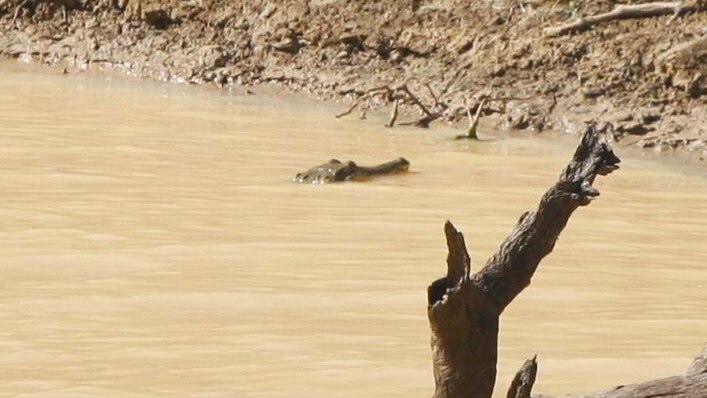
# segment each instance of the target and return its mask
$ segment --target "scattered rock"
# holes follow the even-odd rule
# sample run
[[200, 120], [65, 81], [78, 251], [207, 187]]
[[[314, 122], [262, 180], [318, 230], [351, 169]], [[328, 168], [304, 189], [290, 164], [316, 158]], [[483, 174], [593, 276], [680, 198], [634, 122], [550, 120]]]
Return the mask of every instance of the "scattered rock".
[[144, 11], [142, 17], [145, 22], [149, 25], [157, 29], [162, 30], [167, 29], [173, 22], [169, 14], [165, 10], [161, 9], [154, 9], [152, 10]]

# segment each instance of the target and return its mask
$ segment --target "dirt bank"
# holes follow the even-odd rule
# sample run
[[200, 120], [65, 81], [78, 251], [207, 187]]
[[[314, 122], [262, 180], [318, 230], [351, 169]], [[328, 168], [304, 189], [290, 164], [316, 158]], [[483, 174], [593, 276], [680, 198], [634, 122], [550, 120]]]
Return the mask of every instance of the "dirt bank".
[[[115, 68], [133, 75], [173, 82], [210, 83], [220, 86], [274, 82], [328, 99], [345, 97], [352, 101], [375, 87], [385, 86], [361, 104], [365, 107], [389, 106], [396, 102], [411, 111], [420, 110], [421, 116], [400, 117], [422, 125], [443, 121], [466, 123], [467, 113], [474, 113], [483, 98], [488, 98], [481, 114], [493, 117], [500, 127], [539, 131], [550, 128], [567, 131], [579, 130], [583, 121], [594, 119], [613, 122], [615, 139], [629, 145], [674, 153], [699, 161], [707, 155], [707, 106], [707, 4], [703, 1], [682, 1], [666, 15], [597, 22], [593, 27], [559, 32], [551, 28], [615, 9], [615, 1], [417, 0], [344, 1], [340, 0], [279, 1], [235, 0], [0, 0], [0, 56], [67, 65], [69, 71], [88, 68]], [[665, 14], [664, 10], [649, 10], [651, 14]]]

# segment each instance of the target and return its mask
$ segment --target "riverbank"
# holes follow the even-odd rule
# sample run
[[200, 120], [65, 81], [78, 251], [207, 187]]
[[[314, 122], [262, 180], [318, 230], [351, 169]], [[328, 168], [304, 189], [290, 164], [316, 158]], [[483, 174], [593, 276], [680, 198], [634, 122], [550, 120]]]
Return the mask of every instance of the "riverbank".
[[[446, 123], [466, 125], [467, 111], [475, 112], [483, 98], [489, 98], [482, 113], [499, 129], [579, 131], [584, 121], [595, 119], [615, 124], [615, 139], [627, 146], [669, 154], [702, 164], [706, 150], [707, 40], [707, 14], [698, 1], [693, 7], [672, 15], [598, 23], [594, 28], [555, 36], [546, 30], [577, 19], [613, 10], [611, 1], [581, 2], [502, 1], [469, 3], [456, 0], [397, 2], [389, 0], [375, 2], [316, 1], [300, 2], [260, 1], [55, 0], [41, 1], [3, 0], [0, 4], [0, 56], [63, 66], [69, 72], [88, 69], [114, 69], [133, 75], [167, 82], [246, 86], [270, 82], [323, 99], [351, 101], [378, 87], [389, 87], [362, 105], [375, 109], [390, 107], [397, 99], [413, 124]], [[406, 83], [407, 92], [396, 90]], [[412, 116], [420, 109], [422, 117]]]
[[[380, 128], [385, 118], [373, 114], [367, 121], [332, 118], [333, 104], [302, 100], [301, 96], [273, 96], [258, 87], [255, 95], [234, 95], [205, 86], [163, 84], [94, 72], [60, 75], [60, 70], [13, 62], [15, 71], [0, 67], [0, 119], [4, 223], [0, 227], [3, 292], [0, 304], [0, 343], [4, 348], [0, 396], [102, 397], [225, 396], [252, 398], [327, 396], [338, 398], [417, 396], [432, 392], [433, 383], [425, 287], [445, 270], [444, 219], [449, 219], [464, 230], [476, 271], [494, 253], [524, 210], [531, 210], [573, 153], [577, 138], [547, 139], [548, 135], [509, 134], [509, 140], [451, 141], [449, 132], [434, 123], [430, 131], [413, 127]], [[539, 393], [561, 396], [683, 373], [704, 341], [704, 247], [707, 181], [687, 173], [676, 173], [654, 161], [638, 162], [621, 151], [622, 169], [596, 183], [602, 194], [592, 205], [577, 211], [553, 252], [541, 265], [530, 287], [504, 311], [499, 346], [499, 397], [527, 356], [539, 353], [540, 372], [535, 388]], [[410, 172], [365, 183], [313, 186], [290, 183], [295, 173], [334, 156], [366, 164], [405, 155], [412, 163]]]

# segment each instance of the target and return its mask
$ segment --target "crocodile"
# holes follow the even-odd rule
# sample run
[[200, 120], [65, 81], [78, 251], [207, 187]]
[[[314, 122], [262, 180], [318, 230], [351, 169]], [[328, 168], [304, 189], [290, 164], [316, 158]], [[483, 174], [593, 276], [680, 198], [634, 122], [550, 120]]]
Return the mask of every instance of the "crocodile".
[[410, 164], [405, 158], [400, 158], [371, 167], [358, 166], [354, 161], [350, 161], [342, 162], [336, 159], [332, 159], [325, 163], [298, 174], [293, 179], [294, 182], [302, 183], [321, 184], [345, 181], [360, 180], [364, 180], [375, 176], [393, 174], [407, 171]]

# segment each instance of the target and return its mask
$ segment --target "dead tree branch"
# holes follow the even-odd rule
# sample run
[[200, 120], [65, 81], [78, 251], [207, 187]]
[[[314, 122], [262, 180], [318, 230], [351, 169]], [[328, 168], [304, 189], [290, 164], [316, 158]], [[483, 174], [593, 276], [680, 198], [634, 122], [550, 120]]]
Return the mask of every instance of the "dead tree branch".
[[469, 119], [469, 125], [467, 131], [465, 135], [458, 137], [462, 138], [478, 140], [477, 129], [479, 121], [486, 103], [486, 98], [482, 98], [478, 106], [475, 114], [473, 118], [471, 116], [471, 109], [467, 106], [467, 115]]
[[418, 106], [424, 114], [428, 117], [434, 116], [433, 115], [415, 95], [411, 92], [406, 84], [404, 84], [397, 88], [398, 91], [400, 91], [404, 92], [414, 105]]
[[707, 397], [707, 347], [705, 347], [701, 355], [697, 357], [690, 367], [685, 375], [669, 377], [640, 383], [617, 387], [610, 390], [586, 395], [580, 398], [654, 398], [659, 397], [682, 398], [690, 398]]
[[[396, 124], [401, 125], [411, 125], [426, 128], [437, 119], [444, 118], [448, 120], [456, 120], [457, 110], [468, 110], [468, 105], [451, 107], [437, 95], [428, 83], [421, 83], [434, 103], [430, 106], [425, 105], [418, 95], [414, 93], [408, 84], [415, 79], [410, 79], [406, 83], [376, 87], [362, 93], [353, 101], [345, 111], [334, 116], [338, 118], [351, 114], [356, 108], [365, 109], [371, 108], [373, 100], [379, 99], [384, 103], [392, 104], [391, 114], [385, 126], [392, 127]], [[483, 103], [480, 112], [491, 113], [504, 113], [507, 101], [526, 101], [541, 95], [536, 94], [525, 97], [504, 96], [492, 97], [486, 95], [482, 96]], [[417, 108], [422, 116], [412, 121], [397, 122], [402, 107], [407, 105]], [[466, 134], [456, 138], [468, 138], [475, 139], [475, 134], [469, 134], [474, 132], [479, 119], [482, 115], [477, 109], [477, 114], [474, 119], [469, 115], [470, 124]], [[498, 102], [502, 104], [500, 109], [494, 109], [484, 105], [491, 102]], [[476, 119], [476, 124], [472, 123]]]
[[678, 15], [693, 11], [702, 11], [706, 7], [698, 0], [690, 1], [658, 2], [630, 5], [619, 5], [609, 12], [579, 19], [573, 22], [563, 25], [544, 29], [544, 35], [550, 37], [559, 36], [571, 32], [586, 29], [599, 23], [615, 20], [624, 19], [641, 18], [675, 14], [673, 15]]
[[496, 375], [497, 347], [499, 317], [505, 308], [529, 283], [541, 259], [551, 252], [558, 237], [574, 210], [587, 204], [600, 193], [591, 186], [597, 175], [605, 175], [618, 168], [619, 160], [604, 137], [604, 131], [592, 125], [585, 132], [572, 160], [562, 173], [558, 182], [545, 193], [536, 211], [524, 213], [511, 233], [481, 271], [470, 276], [470, 261], [462, 234], [449, 222], [444, 227], [449, 252], [447, 275], [431, 284], [428, 289], [428, 317], [432, 333], [431, 341], [435, 384], [434, 398], [491, 398]]
[[11, 26], [16, 27], [16, 21], [23, 7], [25, 7], [29, 2], [29, 0], [23, 0], [15, 9], [13, 15], [13, 17], [11, 21]]
[[707, 345], [700, 354], [696, 357], [687, 371], [687, 375], [690, 376], [702, 374], [707, 373]]
[[441, 105], [440, 100], [439, 102], [439, 97], [437, 96], [432, 88], [429, 83], [425, 83], [424, 85], [428, 91], [428, 92], [430, 96], [433, 100], [434, 102], [434, 106], [437, 107]]
[[537, 356], [534, 356], [533, 358], [526, 360], [515, 376], [511, 383], [507, 394], [507, 398], [531, 398], [531, 391], [536, 379], [537, 371], [537, 362], [536, 360]]
[[366, 101], [368, 101], [378, 96], [386, 95], [388, 96], [392, 96], [393, 92], [388, 86], [384, 86], [380, 87], [374, 88], [367, 91], [352, 102], [348, 109], [341, 113], [335, 115], [336, 118], [340, 118], [349, 114]]
[[398, 116], [398, 110], [400, 102], [400, 99], [396, 99], [393, 104], [393, 106], [389, 120], [389, 121], [386, 125], [386, 127], [393, 127]]
[[414, 125], [422, 127], [428, 127], [431, 122], [441, 117], [444, 111], [447, 107], [439, 101], [438, 97], [434, 93], [429, 85], [426, 86], [434, 101], [434, 111], [432, 111], [426, 106], [422, 102], [410, 89], [406, 83], [395, 86], [384, 86], [371, 89], [367, 91], [354, 100], [347, 110], [335, 116], [338, 118], [345, 116], [351, 113], [358, 107], [367, 106], [370, 102], [376, 98], [381, 98], [384, 102], [393, 103], [393, 108], [388, 122], [385, 126], [392, 127], [395, 123], [399, 113], [399, 107], [403, 104], [409, 104], [418, 108], [424, 116], [420, 119], [410, 122], [398, 123], [401, 125]]

